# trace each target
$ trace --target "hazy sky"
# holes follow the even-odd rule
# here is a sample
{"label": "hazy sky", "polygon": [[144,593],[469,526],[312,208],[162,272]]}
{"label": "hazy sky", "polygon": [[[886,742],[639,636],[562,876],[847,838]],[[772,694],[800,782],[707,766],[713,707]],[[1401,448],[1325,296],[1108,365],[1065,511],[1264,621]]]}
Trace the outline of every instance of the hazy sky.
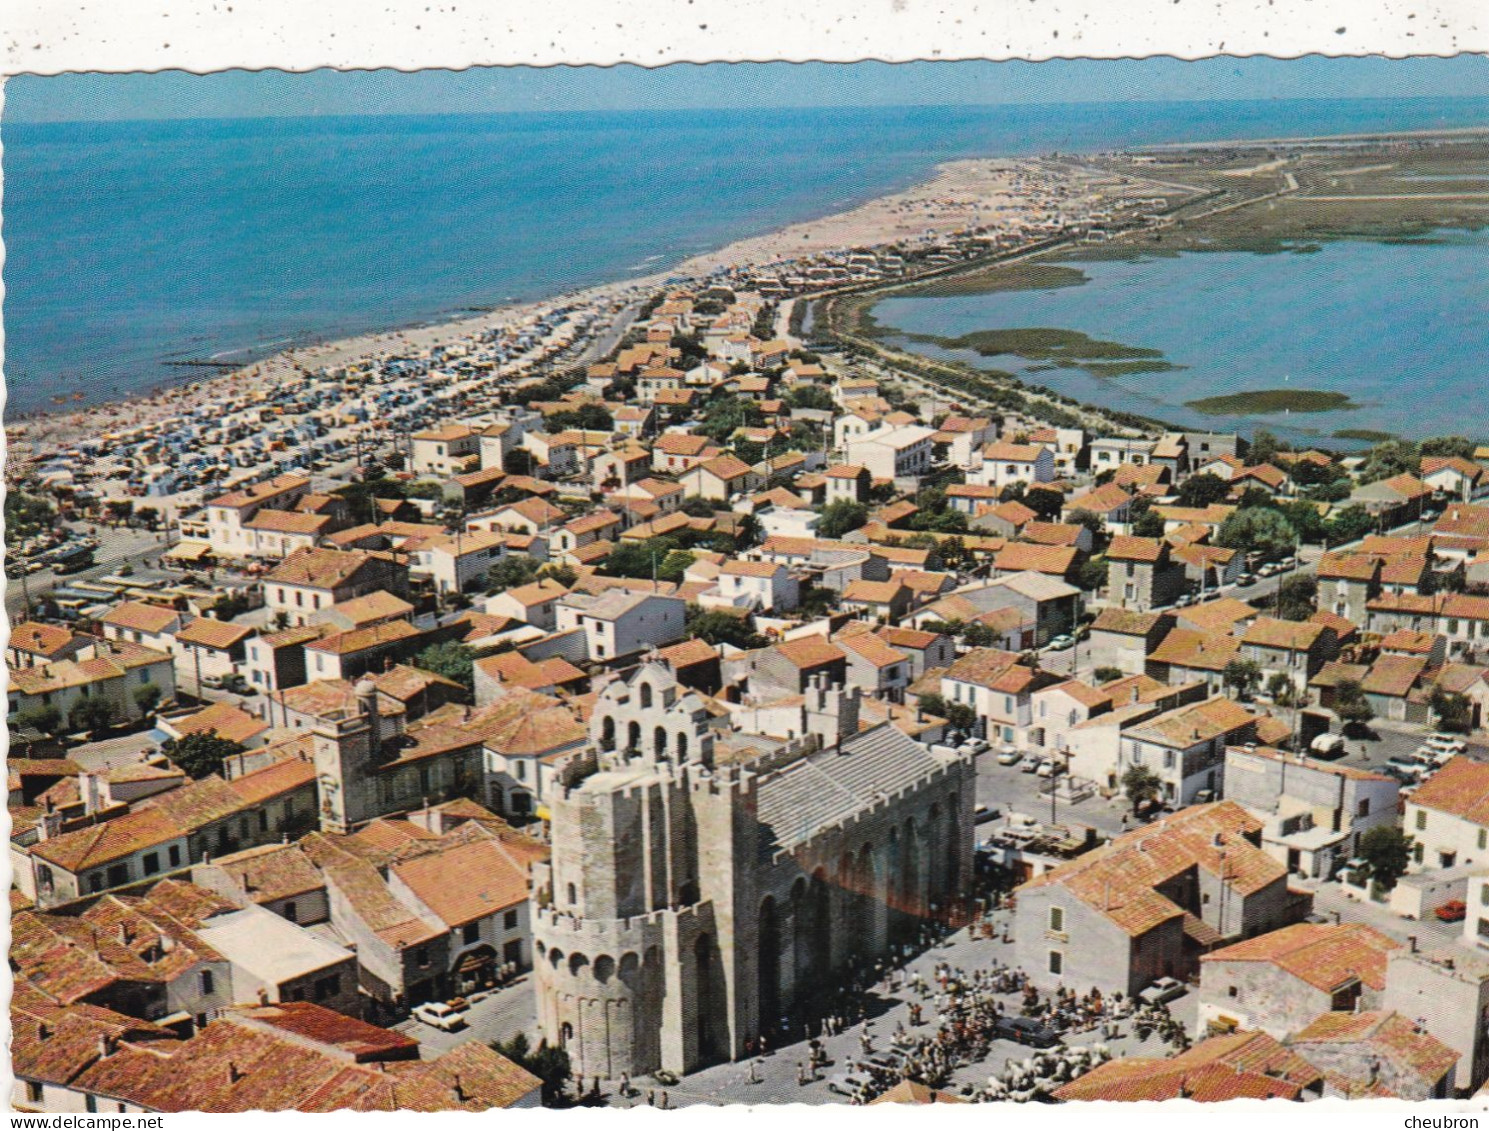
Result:
{"label": "hazy sky", "polygon": [[503,112],[507,111],[869,105],[924,105],[1093,101],[1442,96],[1489,96],[1489,57],[1329,59],[1315,56],[1294,60],[1220,58],[1191,62],[1176,59],[884,64],[680,64],[652,70],[626,65],[609,68],[485,68],[466,71],[288,73],[231,71],[202,76],[183,73],[17,77],[6,83],[4,117],[11,121],[359,114]]}

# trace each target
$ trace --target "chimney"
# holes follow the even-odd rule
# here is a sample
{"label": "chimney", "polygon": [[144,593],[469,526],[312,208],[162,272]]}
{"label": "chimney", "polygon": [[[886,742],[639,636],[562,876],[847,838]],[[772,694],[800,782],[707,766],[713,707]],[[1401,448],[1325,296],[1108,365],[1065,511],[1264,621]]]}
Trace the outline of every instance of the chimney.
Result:
{"label": "chimney", "polygon": [[243,1074],[238,1068],[234,1061],[230,1061],[228,1065],[229,1084],[234,1084],[243,1078]]}
{"label": "chimney", "polygon": [[269,1003],[269,997],[267,987],[259,987],[257,991],[257,997],[259,1006],[267,1006]]}
{"label": "chimney", "polygon": [[51,1036],[51,1028],[45,1020],[38,1022],[37,1031],[37,1037],[39,1041],[47,1041]]}
{"label": "chimney", "polygon": [[100,1058],[106,1058],[114,1054],[117,1050],[117,1042],[116,1038],[109,1034],[105,1033],[99,1035],[98,1042],[98,1053]]}
{"label": "chimney", "polygon": [[462,1103],[466,1102],[466,1095],[461,1083],[460,1075],[457,1072],[453,1077],[453,1081],[452,1090],[457,1103]]}
{"label": "chimney", "polygon": [[1410,949],[1410,954],[1416,954],[1418,951],[1418,940],[1416,935],[1409,935],[1407,939]]}

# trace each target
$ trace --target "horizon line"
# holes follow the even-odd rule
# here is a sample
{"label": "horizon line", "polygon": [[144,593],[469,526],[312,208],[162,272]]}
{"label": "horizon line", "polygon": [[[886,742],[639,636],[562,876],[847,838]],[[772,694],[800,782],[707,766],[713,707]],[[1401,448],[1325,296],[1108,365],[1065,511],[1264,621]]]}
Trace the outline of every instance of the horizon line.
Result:
{"label": "horizon line", "polygon": [[979,110],[1037,106],[1072,107],[1101,107],[1134,105],[1281,104],[1325,102],[1489,102],[1489,94],[1374,95],[1370,94],[1334,94],[1280,98],[1233,96],[1194,98],[1146,98],[957,102],[768,104],[750,105],[707,105],[648,107],[643,106],[527,109],[511,108],[411,111],[310,113],[259,113],[133,117],[60,118],[18,116],[0,112],[0,125],[122,125],[161,122],[318,121],[429,118],[532,117],[548,115],[623,114],[650,115],[713,112],[730,113],[751,112],[874,110]]}

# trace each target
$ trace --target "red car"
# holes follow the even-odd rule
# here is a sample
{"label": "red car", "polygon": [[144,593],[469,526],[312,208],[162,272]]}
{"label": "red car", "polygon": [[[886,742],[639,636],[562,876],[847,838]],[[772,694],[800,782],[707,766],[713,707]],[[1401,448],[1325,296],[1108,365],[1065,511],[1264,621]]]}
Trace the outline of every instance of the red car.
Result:
{"label": "red car", "polygon": [[1445,922],[1455,922],[1462,921],[1466,915],[1466,906],[1464,902],[1459,900],[1453,900],[1445,903],[1436,908],[1435,914],[1438,919]]}

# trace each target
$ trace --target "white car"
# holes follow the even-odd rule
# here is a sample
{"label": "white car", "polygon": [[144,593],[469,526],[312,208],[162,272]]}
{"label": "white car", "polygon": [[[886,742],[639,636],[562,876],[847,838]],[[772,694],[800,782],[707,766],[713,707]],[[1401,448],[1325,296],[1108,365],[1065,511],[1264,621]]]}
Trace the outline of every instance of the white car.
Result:
{"label": "white car", "polygon": [[1059,772],[1059,768],[1053,760],[1045,759],[1039,762],[1036,771],[1037,776],[1041,778],[1049,778],[1054,776]]}
{"label": "white car", "polygon": [[1439,732],[1432,735],[1423,745],[1422,749],[1430,751],[1441,760],[1445,761],[1449,758],[1466,753],[1468,746],[1466,741],[1458,736]]}
{"label": "white car", "polygon": [[1014,747],[1010,746],[1004,746],[1000,750],[997,756],[997,761],[1000,766],[1012,766],[1016,765],[1021,761],[1023,756],[1021,751]]}
{"label": "white car", "polygon": [[421,1022],[444,1031],[451,1032],[464,1028],[467,1024],[464,1012],[452,1008],[443,1002],[429,1002],[416,1006],[412,1011],[412,1016]]}
{"label": "white car", "polygon": [[1158,979],[1138,994],[1139,998],[1147,1004],[1154,1005],[1169,1002],[1183,995],[1186,991],[1184,984],[1171,977],[1163,977]]}

